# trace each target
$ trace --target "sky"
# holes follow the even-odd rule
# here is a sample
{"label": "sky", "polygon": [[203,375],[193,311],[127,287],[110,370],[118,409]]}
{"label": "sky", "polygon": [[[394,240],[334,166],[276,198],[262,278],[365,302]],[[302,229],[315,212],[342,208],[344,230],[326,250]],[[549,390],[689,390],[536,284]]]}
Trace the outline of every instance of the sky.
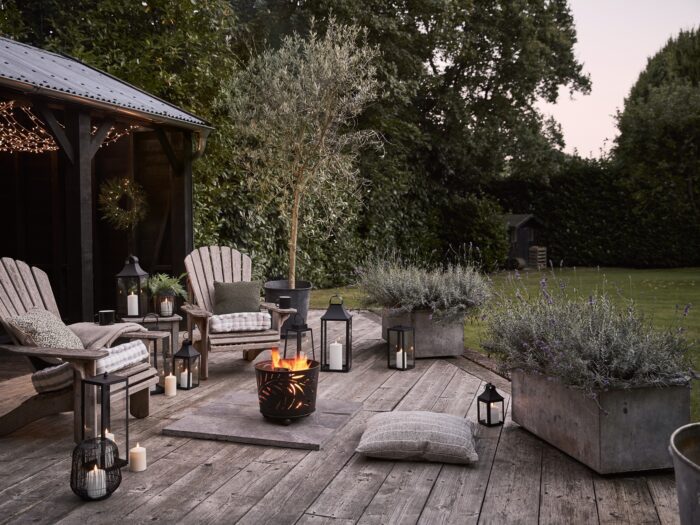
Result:
{"label": "sky", "polygon": [[592,82],[592,90],[590,95],[575,93],[571,99],[568,89],[561,89],[558,102],[554,105],[542,103],[540,107],[545,113],[553,116],[561,124],[566,144],[565,151],[571,153],[576,149],[580,155],[587,157],[599,157],[602,149],[608,150],[617,132],[614,116],[617,110],[623,108],[624,99],[651,57],[673,36],[681,30],[700,26],[700,0],[569,0],[579,39],[574,51],[578,60],[583,63],[584,71],[589,74]]}

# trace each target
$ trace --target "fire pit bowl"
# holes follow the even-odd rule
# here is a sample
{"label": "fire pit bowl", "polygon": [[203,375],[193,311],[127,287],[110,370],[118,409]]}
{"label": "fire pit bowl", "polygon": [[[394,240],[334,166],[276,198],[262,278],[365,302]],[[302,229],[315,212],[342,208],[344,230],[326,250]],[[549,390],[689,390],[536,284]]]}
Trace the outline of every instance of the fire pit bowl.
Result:
{"label": "fire pit bowl", "polygon": [[[273,353],[273,359],[261,362],[255,365],[260,411],[264,417],[283,424],[290,424],[293,420],[307,416],[315,412],[318,379],[320,367],[320,362],[313,360],[308,360],[302,356],[303,365],[296,364],[299,369],[293,366],[287,366],[294,360],[278,360]],[[301,358],[297,357],[295,361],[299,362]]]}

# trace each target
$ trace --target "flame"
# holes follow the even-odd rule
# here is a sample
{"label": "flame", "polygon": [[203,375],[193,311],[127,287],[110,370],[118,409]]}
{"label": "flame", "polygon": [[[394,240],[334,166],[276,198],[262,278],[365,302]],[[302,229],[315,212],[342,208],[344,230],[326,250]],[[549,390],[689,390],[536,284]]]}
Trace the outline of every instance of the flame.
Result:
{"label": "flame", "polygon": [[281,359],[277,348],[273,348],[271,352],[272,368],[283,368],[294,371],[306,370],[310,368],[310,362],[302,351],[294,359]]}

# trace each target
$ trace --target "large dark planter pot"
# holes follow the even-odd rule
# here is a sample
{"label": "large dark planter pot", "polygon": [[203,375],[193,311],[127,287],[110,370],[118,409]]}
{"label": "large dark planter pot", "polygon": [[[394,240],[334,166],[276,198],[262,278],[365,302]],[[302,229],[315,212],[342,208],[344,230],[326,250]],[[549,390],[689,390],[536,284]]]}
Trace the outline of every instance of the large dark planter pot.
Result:
{"label": "large dark planter pot", "polygon": [[669,450],[673,459],[681,525],[688,525],[700,523],[700,423],[693,423],[677,429],[671,436]]}
{"label": "large dark planter pot", "polygon": [[[288,280],[275,280],[264,283],[265,297],[265,302],[277,303],[280,296],[291,296],[291,306],[296,309],[298,314],[306,321],[309,307],[310,295],[312,287],[311,282],[296,280],[296,288],[290,289]],[[282,328],[282,335],[284,336],[286,330],[291,326],[294,316],[291,316],[284,324]]]}

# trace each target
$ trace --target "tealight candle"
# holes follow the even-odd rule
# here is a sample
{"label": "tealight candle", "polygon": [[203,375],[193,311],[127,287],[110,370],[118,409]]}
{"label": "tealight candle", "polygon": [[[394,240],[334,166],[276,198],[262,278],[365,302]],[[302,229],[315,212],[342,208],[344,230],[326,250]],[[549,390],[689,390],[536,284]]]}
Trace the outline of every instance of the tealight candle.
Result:
{"label": "tealight candle", "polygon": [[87,495],[92,499],[98,499],[106,495],[107,490],[106,487],[106,474],[104,470],[98,468],[96,464],[93,469],[87,472],[86,485]]}
{"label": "tealight candle", "polygon": [[140,472],[146,470],[147,466],[146,450],[143,446],[142,448],[138,442],[137,445],[129,451],[129,470],[132,472]]}
{"label": "tealight candle", "polygon": [[172,397],[176,395],[177,385],[177,380],[175,376],[171,373],[164,378],[164,395],[168,397]]}

